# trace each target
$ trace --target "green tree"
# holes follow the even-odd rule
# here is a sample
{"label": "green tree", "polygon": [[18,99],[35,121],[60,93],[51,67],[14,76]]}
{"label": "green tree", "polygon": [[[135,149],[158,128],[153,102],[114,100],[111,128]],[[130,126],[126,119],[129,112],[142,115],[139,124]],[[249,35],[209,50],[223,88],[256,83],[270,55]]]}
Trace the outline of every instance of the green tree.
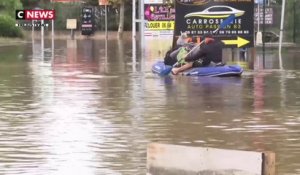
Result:
{"label": "green tree", "polygon": [[0,3],[0,36],[7,37],[22,37],[22,33],[20,29],[21,28],[16,27],[15,24],[16,23],[15,18],[15,10],[20,9],[22,9],[22,5],[20,1],[21,0],[1,0]]}
{"label": "green tree", "polygon": [[298,29],[300,25],[299,19],[300,11],[298,10],[296,10],[300,8],[300,2],[295,0],[289,0],[291,1],[286,1],[286,5],[285,14],[286,12],[285,19],[285,24],[287,24],[283,27],[285,27],[284,31],[289,40],[295,42],[299,41],[299,38],[300,36],[298,35],[299,31]]}
{"label": "green tree", "polygon": [[22,3],[24,8],[26,9],[30,9],[38,6],[38,5],[40,1],[41,0],[21,0],[21,4]]}
{"label": "green tree", "polygon": [[0,15],[0,37],[23,37],[21,30],[21,29],[15,26],[15,19],[8,15]]}
{"label": "green tree", "polygon": [[20,9],[22,9],[22,2],[21,4],[20,0],[1,0],[0,3],[0,12],[1,14],[5,14],[11,16],[11,17],[15,17],[15,10]]}

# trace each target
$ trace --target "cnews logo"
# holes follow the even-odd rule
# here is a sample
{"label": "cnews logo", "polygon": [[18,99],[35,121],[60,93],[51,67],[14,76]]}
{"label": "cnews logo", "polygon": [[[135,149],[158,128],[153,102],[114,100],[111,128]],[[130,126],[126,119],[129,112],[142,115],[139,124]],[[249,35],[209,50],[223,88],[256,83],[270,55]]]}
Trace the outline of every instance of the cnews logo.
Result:
{"label": "cnews logo", "polygon": [[19,20],[51,20],[55,19],[55,10],[16,10],[16,19]]}

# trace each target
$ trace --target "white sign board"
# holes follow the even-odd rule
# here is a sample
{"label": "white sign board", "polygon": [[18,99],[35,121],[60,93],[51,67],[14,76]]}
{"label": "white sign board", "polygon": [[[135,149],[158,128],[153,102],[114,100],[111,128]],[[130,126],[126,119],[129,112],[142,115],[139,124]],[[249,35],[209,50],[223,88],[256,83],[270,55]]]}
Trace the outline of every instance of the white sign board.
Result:
{"label": "white sign board", "polygon": [[67,19],[67,21],[66,28],[69,29],[76,29],[77,27],[77,19]]}
{"label": "white sign board", "polygon": [[148,145],[147,156],[147,173],[153,175],[160,174],[169,175],[186,174],[184,175],[197,174],[217,174],[252,175],[261,175],[263,170],[262,166],[263,158],[263,153],[257,152],[243,151],[220,149],[213,148],[193,147],[174,145],[158,144],[154,143]]}
{"label": "white sign board", "polygon": [[[265,24],[273,24],[273,16],[274,12],[272,7],[266,7],[265,10]],[[261,17],[259,18],[260,24],[263,24],[263,8],[261,7],[258,9],[260,9],[259,14],[257,6],[254,10],[254,23],[257,24],[258,22],[258,14],[260,15],[259,16]]]}

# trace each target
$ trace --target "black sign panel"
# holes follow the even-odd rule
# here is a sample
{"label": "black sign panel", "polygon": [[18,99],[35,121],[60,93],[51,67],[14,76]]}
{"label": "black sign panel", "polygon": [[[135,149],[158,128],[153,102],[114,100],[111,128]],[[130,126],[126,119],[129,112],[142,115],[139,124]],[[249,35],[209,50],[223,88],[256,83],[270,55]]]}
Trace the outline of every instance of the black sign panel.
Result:
{"label": "black sign panel", "polygon": [[93,10],[92,8],[84,7],[82,10],[82,21],[81,25],[82,35],[90,35],[94,33],[94,17]]}
{"label": "black sign panel", "polygon": [[199,37],[204,34],[212,32],[218,28],[222,22],[231,15],[234,14],[235,18],[232,24],[228,25],[222,29],[221,29],[215,34],[215,37],[221,40],[225,43],[226,47],[253,47],[254,43],[254,0],[176,0],[176,7],[175,30],[175,36],[179,36],[181,32],[187,32],[188,36],[193,37]]}

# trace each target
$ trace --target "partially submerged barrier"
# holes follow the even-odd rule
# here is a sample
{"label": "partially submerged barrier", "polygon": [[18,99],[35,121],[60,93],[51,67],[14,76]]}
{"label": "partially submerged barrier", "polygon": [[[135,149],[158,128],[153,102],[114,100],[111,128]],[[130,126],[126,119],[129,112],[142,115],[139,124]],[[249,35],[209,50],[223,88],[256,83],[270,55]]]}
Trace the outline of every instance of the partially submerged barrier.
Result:
{"label": "partially submerged barrier", "polygon": [[244,151],[220,149],[213,148],[193,147],[186,146],[152,143],[148,145],[147,152],[147,175],[275,175],[275,154],[271,152],[258,152]]}

